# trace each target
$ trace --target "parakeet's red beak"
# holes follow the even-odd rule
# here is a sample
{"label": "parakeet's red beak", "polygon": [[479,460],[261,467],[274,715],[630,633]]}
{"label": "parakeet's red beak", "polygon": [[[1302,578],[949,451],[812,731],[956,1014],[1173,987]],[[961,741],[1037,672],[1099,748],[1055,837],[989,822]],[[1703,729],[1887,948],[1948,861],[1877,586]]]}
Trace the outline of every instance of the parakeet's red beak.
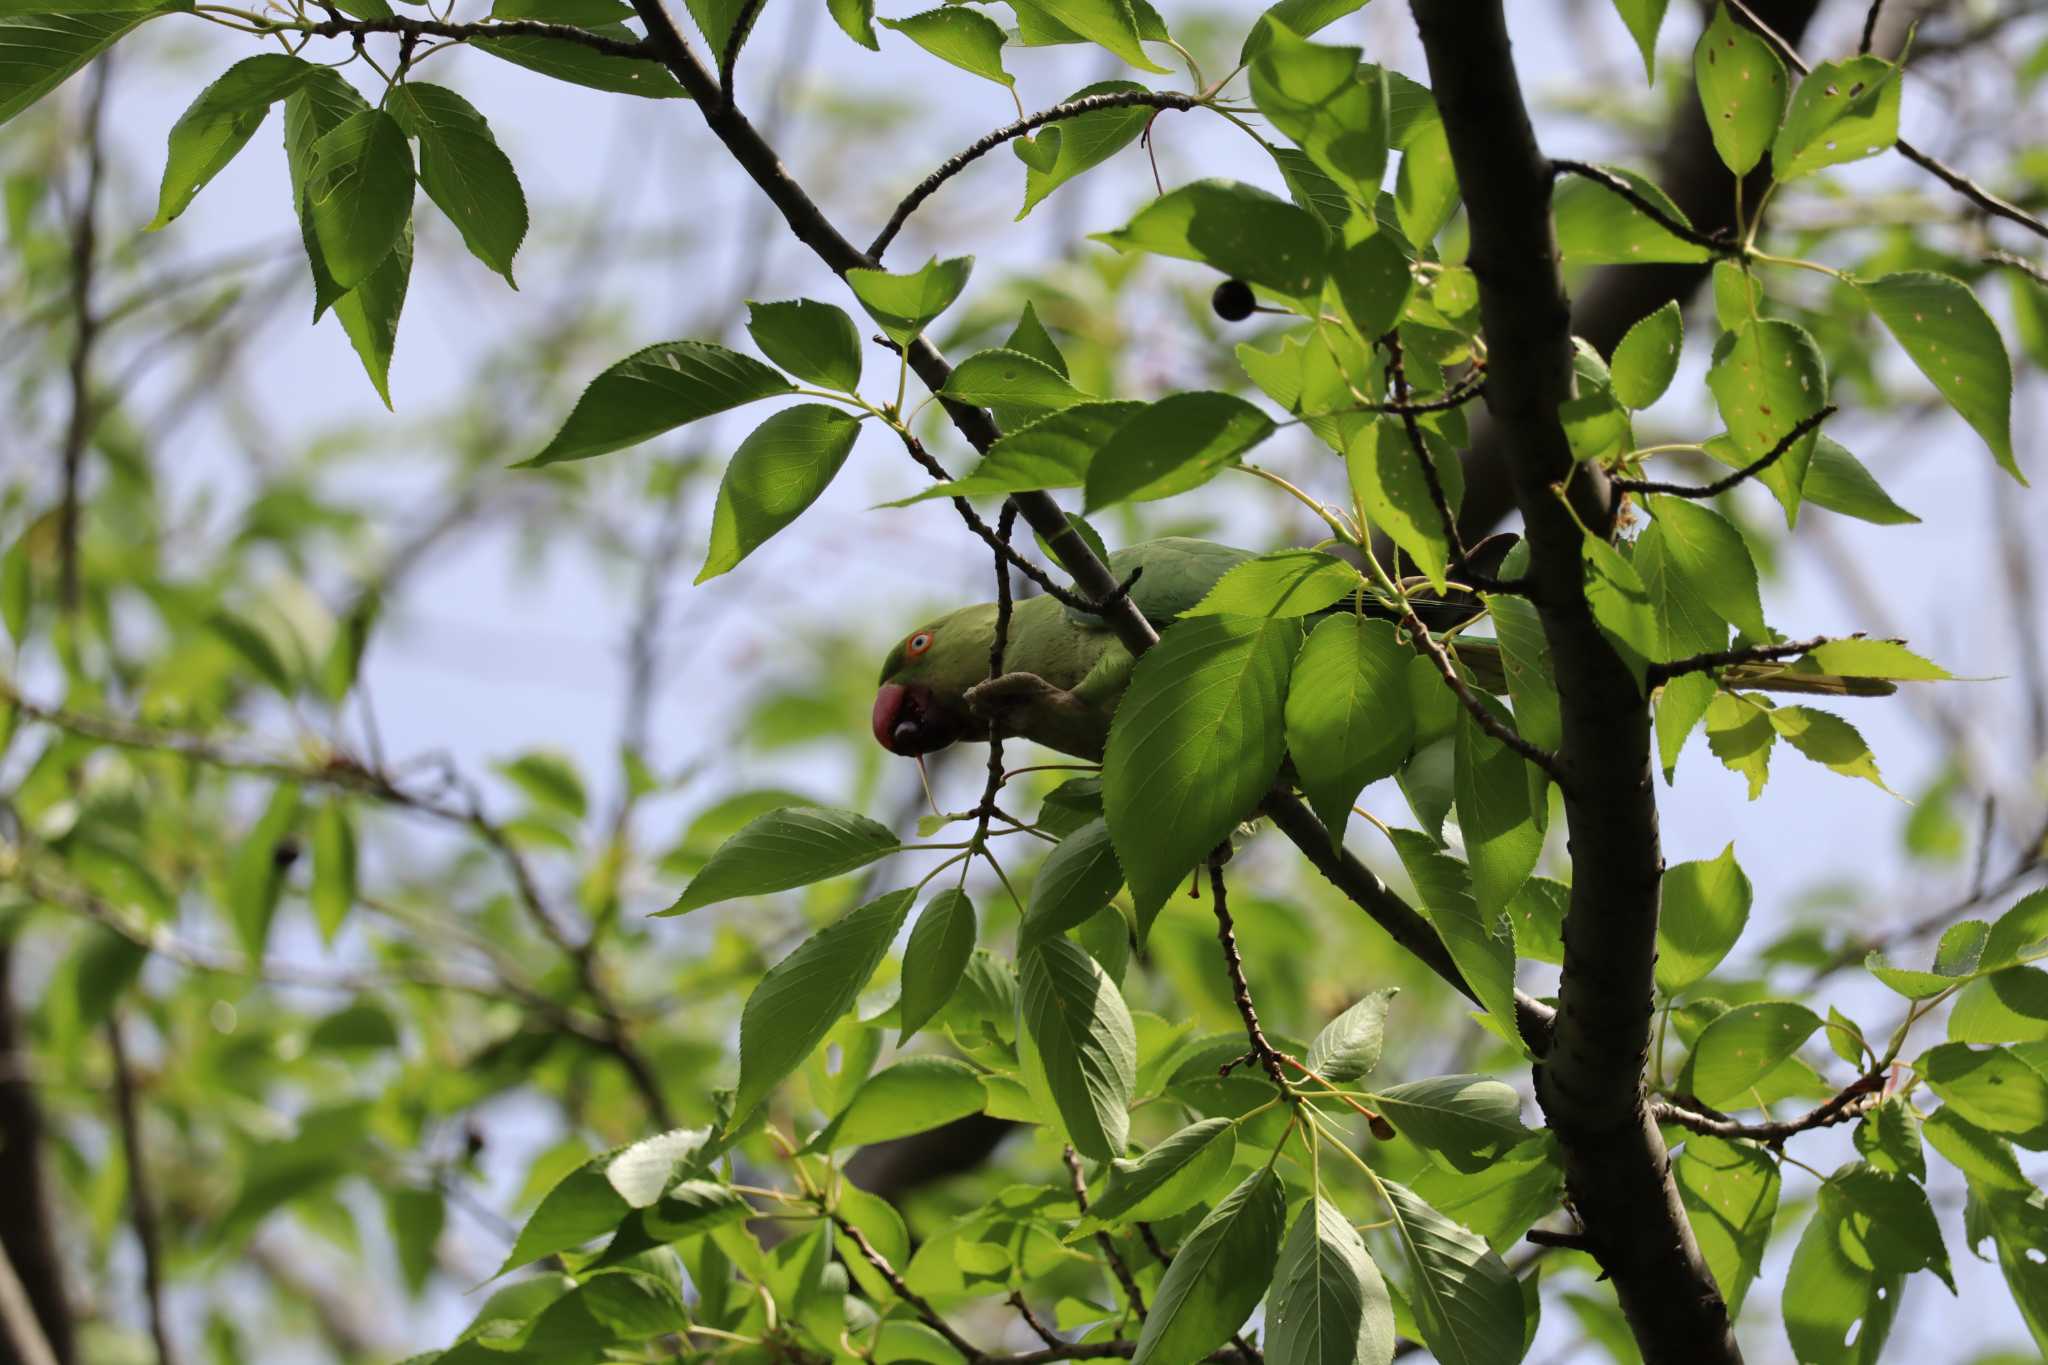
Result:
{"label": "parakeet's red beak", "polygon": [[875,739],[884,749],[894,753],[898,751],[893,741],[896,726],[909,698],[909,689],[901,684],[888,683],[881,686],[875,699],[872,714],[872,729]]}

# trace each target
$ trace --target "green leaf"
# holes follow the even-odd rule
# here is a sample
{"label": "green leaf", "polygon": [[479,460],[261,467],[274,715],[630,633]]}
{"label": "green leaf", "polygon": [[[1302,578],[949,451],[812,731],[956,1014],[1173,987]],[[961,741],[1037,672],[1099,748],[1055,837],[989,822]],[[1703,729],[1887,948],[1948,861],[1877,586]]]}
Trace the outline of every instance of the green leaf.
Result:
{"label": "green leaf", "polygon": [[1658,929],[1658,957],[1655,971],[1656,983],[1666,994],[1675,994],[1707,976],[1734,946],[1747,922],[1752,902],[1752,885],[1735,859],[1732,840],[1716,859],[1685,862],[1667,868],[1662,881],[1662,904]]}
{"label": "green leaf", "polygon": [[1425,1344],[1442,1365],[1517,1365],[1524,1352],[1524,1309],[1521,1288],[1500,1258],[1475,1234],[1444,1217],[1409,1189],[1391,1180],[1378,1181],[1392,1215],[1392,1225],[1411,1270],[1408,1301]]}
{"label": "green leaf", "polygon": [[962,478],[928,487],[894,505],[905,505],[938,497],[995,495],[1014,492],[1081,486],[1098,451],[1146,405],[1135,402],[1081,402],[1000,437],[975,468]]}
{"label": "green leaf", "polygon": [[355,903],[357,890],[357,852],[353,824],[345,803],[331,799],[316,810],[313,828],[313,876],[309,899],[324,943],[330,944]]}
{"label": "green leaf", "polygon": [[618,1231],[592,1263],[593,1268],[621,1264],[654,1248],[705,1235],[726,1226],[760,1216],[735,1190],[710,1179],[686,1179],[667,1187],[660,1197],[644,1207],[634,1208],[618,1222]]}
{"label": "green leaf", "polygon": [[1427,246],[1451,219],[1460,195],[1446,133],[1429,90],[1391,69],[1387,72],[1392,142],[1403,153],[1396,177],[1396,216],[1405,239],[1418,246]]}
{"label": "green leaf", "polygon": [[[552,78],[591,89],[652,99],[686,99],[688,94],[661,63],[654,60],[617,56],[600,52],[572,40],[533,35],[499,36],[485,35],[470,41],[473,47],[496,58]],[[622,24],[590,26],[595,33],[631,43],[640,37]]]}
{"label": "green leaf", "polygon": [[1737,1316],[1747,1293],[1756,1279],[1769,1244],[1780,1197],[1780,1177],[1777,1163],[1758,1146],[1696,1134],[1688,1136],[1673,1166],[1674,1181],[1691,1222],[1700,1251],[1726,1300],[1731,1318]]}
{"label": "green leaf", "polygon": [[[1561,261],[1573,265],[1697,264],[1712,259],[1707,248],[1675,235],[1608,188],[1582,176],[1566,176],[1553,195],[1553,215]],[[1600,169],[1627,182],[1640,197],[1656,205],[1667,218],[1690,228],[1690,220],[1659,186],[1633,171],[1619,165],[1602,165]]]}
{"label": "green leaf", "polygon": [[[733,1103],[733,1127],[749,1116],[771,1090],[808,1058],[843,1013],[852,1008],[859,993],[879,965],[911,905],[914,891],[889,892],[816,932],[787,957],[768,970],[746,1001],[740,1023],[740,1075]],[[718,865],[716,856],[698,882]]]}
{"label": "green leaf", "polygon": [[296,784],[285,783],[275,789],[265,809],[235,851],[229,865],[224,907],[231,918],[241,950],[253,961],[262,958],[291,860],[281,854],[298,822],[301,795]]}
{"label": "green leaf", "polygon": [[1128,1109],[1135,1081],[1136,1043],[1133,1021],[1115,985],[1091,955],[1067,940],[1056,936],[1040,940],[1019,956],[1022,1016],[1027,1069],[1044,1083],[1074,1149],[1098,1161],[1119,1156],[1128,1138]]}
{"label": "green leaf", "polygon": [[1361,337],[1374,340],[1394,328],[1412,295],[1415,283],[1408,257],[1390,232],[1377,232],[1335,253],[1331,267],[1341,304]]}
{"label": "green leaf", "polygon": [[1407,702],[1406,664],[1413,652],[1400,643],[1392,623],[1346,613],[1333,616],[1315,626],[1294,664],[1284,712],[1287,746],[1305,793],[1335,842],[1340,840],[1352,808],[1366,785],[1394,774],[1413,746],[1413,712]]}
{"label": "green leaf", "polygon": [[2039,1352],[2048,1341],[2048,1264],[2044,1266],[2042,1248],[2048,1245],[2048,1210],[2044,1210],[2042,1194],[2032,1189],[2023,1195],[1998,1191],[1980,1191],[1973,1184],[1965,1211],[1966,1232],[1974,1239],[1980,1239],[1987,1230],[1994,1239],[1996,1258],[2021,1315]]}
{"label": "green leaf", "polygon": [[1384,1280],[1355,1229],[1341,1210],[1319,1195],[1303,1207],[1285,1241],[1275,1271],[1267,1347],[1268,1357],[1278,1365],[1387,1365],[1394,1353],[1395,1315]]}
{"label": "green leaf", "polygon": [[1183,617],[1222,614],[1298,617],[1318,612],[1363,588],[1363,580],[1353,567],[1318,550],[1286,549],[1248,560],[1227,572],[1195,606],[1182,613]]}
{"label": "green leaf", "polygon": [[1716,1017],[1700,1034],[1687,1065],[1691,1090],[1705,1104],[1721,1107],[1744,1101],[1753,1086],[1793,1053],[1823,1024],[1819,1016],[1801,1003],[1781,1001],[1766,1001],[1737,1006]]}
{"label": "green leaf", "polygon": [[821,807],[792,805],[767,811],[722,843],[673,906],[656,914],[673,916],[736,897],[767,894],[813,883],[859,868],[897,851],[902,845],[886,827],[857,813]]}
{"label": "green leaf", "polygon": [[1013,7],[1022,16],[1029,11],[1111,51],[1130,65],[1147,72],[1166,74],[1168,70],[1147,58],[1140,44],[1140,23],[1130,0],[1014,0]]}
{"label": "green leaf", "polygon": [[[287,165],[304,244],[315,285],[314,321],[347,292],[335,282],[329,272],[314,227],[309,194],[318,169],[316,150],[320,139],[351,116],[369,108],[359,93],[331,68],[317,67],[286,100],[284,125]],[[409,244],[402,235],[399,250],[408,251],[407,270],[409,274]],[[374,383],[382,372],[374,363],[369,365]],[[358,350],[375,354],[377,348],[358,344]],[[382,359],[388,363],[388,340]],[[374,340],[374,334],[365,328],[365,337]],[[372,286],[381,297],[382,286]],[[363,309],[366,319],[373,310]]]}
{"label": "green leaf", "polygon": [[1754,31],[1736,23],[1727,5],[1719,4],[1694,52],[1694,74],[1699,97],[1715,147],[1725,165],[1738,176],[1748,174],[1771,145],[1789,100],[1785,69],[1766,40]]}
{"label": "green leaf", "polygon": [[694,420],[757,400],[792,392],[794,388],[782,375],[755,359],[707,342],[676,341],[650,346],[607,369],[585,389],[563,427],[544,449],[524,464],[537,466],[593,457],[635,445]]}
{"label": "green leaf", "polygon": [[1682,316],[1676,301],[1671,301],[1634,324],[1615,347],[1611,368],[1613,392],[1622,403],[1635,411],[1649,407],[1666,391],[1677,370],[1683,342]]}
{"label": "green leaf", "polygon": [[814,1150],[832,1150],[881,1142],[932,1129],[983,1109],[987,1096],[977,1073],[963,1061],[941,1056],[910,1056],[867,1078],[845,1108],[811,1145]]}
{"label": "green leaf", "polygon": [[1265,50],[1273,35],[1272,26],[1262,20],[1270,19],[1288,32],[1299,37],[1308,37],[1340,19],[1363,8],[1367,0],[1278,0],[1254,23],[1241,48],[1240,65],[1250,65]]}
{"label": "green leaf", "polygon": [[332,299],[330,304],[387,410],[392,406],[389,388],[389,370],[395,347],[396,332],[408,288],[413,254],[413,231],[408,221],[392,251],[363,282]]}
{"label": "green leaf", "polygon": [[1880,1276],[1906,1276],[1923,1269],[1932,1270],[1955,1292],[1948,1256],[1932,1208],[1922,1187],[1907,1176],[1885,1172],[1859,1162],[1844,1166],[1828,1178],[1819,1190],[1820,1216],[1837,1221],[1842,1248],[1855,1262],[1866,1263]]}
{"label": "green leaf", "polygon": [[1859,293],[1942,397],[1980,434],[2001,467],[2022,484],[2026,483],[2013,451],[2010,433],[2012,368],[1996,326],[1968,286],[1949,276],[1926,272],[1909,272],[1856,283]]}
{"label": "green leaf", "polygon": [[1133,1356],[1133,1365],[1177,1365],[1201,1359],[1229,1340],[1258,1304],[1272,1279],[1286,1213],[1280,1180],[1269,1165],[1248,1176],[1204,1217],[1177,1252],[1156,1290]]}
{"label": "green leaf", "polygon": [[550,1188],[522,1228],[498,1275],[536,1260],[578,1247],[617,1228],[634,1211],[655,1206],[666,1192],[681,1188],[676,1177],[700,1167],[699,1156],[711,1136],[708,1129],[676,1129],[612,1150],[579,1165]]}
{"label": "green leaf", "polygon": [[1092,1204],[1085,1228],[1166,1219],[1184,1212],[1207,1197],[1229,1173],[1237,1147],[1235,1122],[1224,1118],[1208,1118],[1183,1127],[1136,1160],[1113,1160],[1105,1188]]}
{"label": "green leaf", "polygon": [[919,270],[904,274],[857,268],[846,271],[844,278],[867,313],[899,347],[908,347],[928,325],[948,308],[963,289],[973,266],[972,256],[943,260],[933,257]]}
{"label": "green leaf", "polygon": [[1061,840],[1041,865],[1017,932],[1020,953],[1041,939],[1056,936],[1078,926],[1110,902],[1124,882],[1105,819],[1095,819]]}
{"label": "green leaf", "polygon": [[[1016,218],[1021,221],[1039,203],[1064,184],[1107,159],[1140,137],[1157,112],[1149,106],[1137,105],[1096,110],[1040,128],[1032,137],[1011,140],[1012,151],[1026,166],[1025,198]],[[1084,87],[1062,102],[1070,103],[1093,95],[1139,91],[1145,88],[1129,81],[1107,81]]]}
{"label": "green leaf", "polygon": [[[1895,1095],[1884,1099],[1867,1111],[1855,1130],[1854,1139],[1857,1149],[1877,1170],[1904,1175],[1924,1184],[1927,1173],[1918,1117],[1907,1100]],[[1866,1063],[1858,1053],[1850,1058],[1851,1064],[1860,1068]],[[1830,1015],[1830,1033],[1835,1032],[1835,1018]]]}
{"label": "green leaf", "polygon": [[[1470,869],[1472,891],[1482,922],[1495,922],[1533,870],[1543,844],[1546,813],[1542,785],[1531,781],[1527,760],[1483,730],[1471,716],[1461,713],[1456,739],[1454,777],[1455,802]],[[1479,699],[1502,724],[1511,724],[1511,718],[1488,696]]]}
{"label": "green leaf", "polygon": [[[1801,422],[1821,410],[1828,398],[1825,368],[1814,339],[1797,324],[1776,320],[1747,321],[1718,341],[1707,380],[1742,465],[1754,462],[1769,452]],[[1785,507],[1788,528],[1795,524],[1805,477],[1816,437],[1810,431],[1757,476]]]}
{"label": "green leaf", "polygon": [[1376,203],[1387,162],[1390,118],[1386,83],[1379,67],[1360,64],[1360,49],[1307,43],[1277,22],[1271,22],[1263,50],[1251,63],[1250,88],[1254,103],[1278,131],[1286,135],[1360,204],[1369,207]]}
{"label": "green leaf", "polygon": [[853,320],[837,306],[808,299],[763,303],[749,302],[748,334],[768,359],[796,378],[838,392],[855,393],[862,372],[862,342]]}
{"label": "green leaf", "polygon": [[1810,1221],[1793,1254],[1787,1273],[1782,1299],[1787,1333],[1797,1359],[1817,1365],[1876,1365],[1890,1331],[1902,1285],[1898,1277],[1879,1277],[1851,1258],[1841,1244],[1837,1220],[1818,1215]]}
{"label": "green leaf", "polygon": [[785,409],[770,416],[739,445],[721,478],[704,565],[693,582],[700,584],[729,571],[796,518],[821,495],[847,459],[860,433],[860,421],[840,408],[814,403]]}
{"label": "green leaf", "polygon": [[499,772],[537,804],[551,809],[575,821],[584,820],[588,809],[587,795],[583,783],[572,762],[561,754],[545,751],[531,751],[497,767]]}
{"label": "green leaf", "polygon": [[1660,530],[1667,563],[1714,612],[1753,639],[1770,638],[1763,616],[1757,573],[1744,538],[1731,522],[1710,508],[1688,499],[1658,496],[1648,500],[1649,510]]}
{"label": "green leaf", "polygon": [[1425,911],[1465,979],[1504,1037],[1517,1037],[1514,1006],[1514,945],[1497,921],[1481,917],[1471,894],[1469,873],[1464,864],[1440,851],[1428,836],[1418,831],[1395,829],[1391,838]]}
{"label": "green leaf", "polygon": [[1771,722],[1769,709],[1751,697],[1716,691],[1707,707],[1705,721],[1710,750],[1728,768],[1746,778],[1749,800],[1755,800],[1766,784],[1770,754],[1777,734]]}
{"label": "green leaf", "polygon": [[1054,412],[1082,402],[1088,398],[1053,367],[1034,357],[1018,351],[984,350],[964,359],[952,371],[939,393],[945,398],[973,406],[1002,406],[1027,415]]}
{"label": "green leaf", "polygon": [[109,9],[103,12],[39,12],[0,15],[0,125],[40,100],[136,26],[161,14],[191,10],[191,0],[166,0],[158,5],[129,9]]}
{"label": "green leaf", "polygon": [[900,1023],[899,1045],[909,1039],[951,999],[961,980],[976,943],[977,928],[974,904],[964,891],[946,889],[932,898],[920,913],[904,950],[898,1008]]}
{"label": "green leaf", "polygon": [[385,1191],[384,1203],[401,1276],[409,1294],[417,1300],[436,1265],[434,1251],[442,1230],[446,1211],[443,1197],[439,1189],[401,1187]]}
{"label": "green leaf", "polygon": [[514,284],[512,263],[528,229],[526,200],[512,163],[499,148],[485,118],[462,97],[446,87],[409,80],[395,87],[387,105],[407,134],[420,140],[419,184],[456,227],[473,256]]}
{"label": "green leaf", "polygon": [[1924,681],[1950,680],[1954,674],[1914,653],[1897,641],[1861,638],[1850,638],[1831,641],[1816,647],[1807,656],[1821,671],[1845,676]]}
{"label": "green leaf", "polygon": [[494,0],[490,17],[497,19],[531,19],[587,27],[624,21],[633,17],[633,10],[622,0]]}
{"label": "green leaf", "polygon": [[[1674,780],[1675,764],[1682,746],[1693,730],[1706,716],[1719,694],[1713,677],[1706,673],[1694,673],[1672,679],[1660,689],[1656,703],[1656,723],[1660,763],[1668,784]],[[1768,732],[1768,721],[1758,720]]]}
{"label": "green leaf", "polygon": [[1328,246],[1325,228],[1314,215],[1260,189],[1230,180],[1212,179],[1185,184],[1149,202],[1123,229],[1094,235],[1119,251],[1138,250],[1205,263],[1229,276],[1294,298],[1312,298],[1323,284]]}
{"label": "green leaf", "polygon": [[899,20],[881,19],[882,26],[901,33],[937,57],[957,67],[1007,87],[1014,87],[1016,80],[1002,67],[1002,48],[1006,40],[1002,27],[977,11],[963,6],[947,5]]}
{"label": "green leaf", "polygon": [[1309,1070],[1324,1080],[1340,1085],[1366,1076],[1378,1065],[1382,1051],[1387,1011],[1399,988],[1387,988],[1362,997],[1322,1028],[1311,1044],[1305,1063]]}
{"label": "green leaf", "polygon": [[1830,166],[1881,154],[1897,141],[1902,81],[1900,67],[1880,57],[1865,55],[1845,60],[1820,62],[1799,83],[1772,146],[1772,175],[1782,183]]}
{"label": "green leaf", "polygon": [[1587,536],[1581,543],[1586,572],[1586,596],[1595,620],[1641,683],[1645,680],[1648,659],[1658,656],[1668,617],[1659,618],[1658,599],[1653,599],[1641,574],[1619,548],[1597,537]]}
{"label": "green leaf", "polygon": [[337,285],[347,290],[366,280],[398,244],[411,213],[415,181],[411,149],[397,120],[381,109],[367,109],[352,115],[321,137],[313,148],[314,173],[307,189],[308,206],[327,270]]}
{"label": "green leaf", "polygon": [[1085,509],[1090,511],[1125,500],[1145,501],[1167,496],[1197,485],[1265,439],[1276,429],[1268,415],[1242,398],[1216,391],[1177,392],[1149,405],[1120,426],[1087,467]]}
{"label": "green leaf", "polygon": [[283,53],[263,53],[236,63],[199,94],[170,130],[168,155],[156,213],[146,230],[158,230],[179,216],[205,184],[226,167],[267,117],[271,105],[299,88],[313,67],[302,59]]}
{"label": "green leaf", "polygon": [[1519,956],[1560,966],[1564,959],[1562,928],[1570,900],[1570,886],[1541,876],[1529,878],[1509,906],[1508,915],[1512,925],[1515,950]]}
{"label": "green leaf", "polygon": [[1962,1118],[1982,1128],[1999,1133],[2028,1134],[2048,1123],[2048,1078],[2002,1046],[1977,1051],[1962,1043],[1944,1043],[1923,1054],[1914,1065],[1931,1089]]}
{"label": "green leaf", "polygon": [[1862,778],[1887,791],[1871,751],[1854,726],[1836,715],[1801,706],[1787,706],[1773,709],[1767,714],[1771,727],[1808,758],[1846,776]]}
{"label": "green leaf", "polygon": [[1258,806],[1272,786],[1284,754],[1283,700],[1300,629],[1284,619],[1209,616],[1174,623],[1135,665],[1129,687],[1113,718],[1104,765],[1104,800],[1109,829],[1134,898],[1142,940],[1154,916],[1188,871],[1201,862]]}
{"label": "green leaf", "polygon": [[[1394,418],[1383,417],[1370,423],[1360,423],[1346,441],[1344,451],[1350,484],[1374,527],[1385,534],[1441,589],[1448,566],[1449,548],[1443,520],[1430,493],[1421,461],[1402,424]],[[1425,446],[1442,482],[1456,455],[1441,453],[1425,440]]]}
{"label": "green leaf", "polygon": [[1670,0],[1614,0],[1615,7],[1635,40],[1644,62],[1646,78],[1653,85],[1655,77],[1655,52],[1658,34]]}
{"label": "green leaf", "polygon": [[873,0],[827,0],[828,10],[843,32],[859,44],[871,50],[879,50],[879,44],[873,28],[874,14]]}
{"label": "green leaf", "polygon": [[1974,1187],[2028,1194],[2035,1188],[2020,1168],[2010,1143],[2005,1138],[1968,1121],[1955,1107],[1945,1106],[1927,1117],[1922,1126],[1923,1135],[1938,1153],[1964,1174]]}
{"label": "green leaf", "polygon": [[1512,1086],[1484,1075],[1451,1075],[1400,1084],[1376,1092],[1371,1102],[1403,1135],[1450,1168],[1470,1175],[1482,1171],[1530,1136],[1520,1120],[1520,1098]]}

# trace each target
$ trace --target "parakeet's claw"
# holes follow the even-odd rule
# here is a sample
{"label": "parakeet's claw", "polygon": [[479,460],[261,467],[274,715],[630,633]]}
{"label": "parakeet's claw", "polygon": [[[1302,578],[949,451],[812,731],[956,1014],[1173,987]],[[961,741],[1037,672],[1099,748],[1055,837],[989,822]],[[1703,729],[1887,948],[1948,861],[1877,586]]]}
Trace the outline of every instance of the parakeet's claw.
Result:
{"label": "parakeet's claw", "polygon": [[1072,693],[1054,686],[1038,675],[1026,672],[1009,672],[978,684],[968,690],[964,696],[971,710],[984,719],[1005,720],[1027,709],[1071,707],[1077,703]]}

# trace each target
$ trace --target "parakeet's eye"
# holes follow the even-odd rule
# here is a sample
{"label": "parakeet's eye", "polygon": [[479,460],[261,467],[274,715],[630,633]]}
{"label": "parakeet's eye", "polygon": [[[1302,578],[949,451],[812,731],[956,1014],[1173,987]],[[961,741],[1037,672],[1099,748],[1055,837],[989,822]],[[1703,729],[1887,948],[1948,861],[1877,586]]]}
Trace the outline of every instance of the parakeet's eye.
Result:
{"label": "parakeet's eye", "polygon": [[927,631],[920,631],[909,638],[905,646],[906,658],[913,659],[919,657],[930,648],[932,641],[932,634]]}

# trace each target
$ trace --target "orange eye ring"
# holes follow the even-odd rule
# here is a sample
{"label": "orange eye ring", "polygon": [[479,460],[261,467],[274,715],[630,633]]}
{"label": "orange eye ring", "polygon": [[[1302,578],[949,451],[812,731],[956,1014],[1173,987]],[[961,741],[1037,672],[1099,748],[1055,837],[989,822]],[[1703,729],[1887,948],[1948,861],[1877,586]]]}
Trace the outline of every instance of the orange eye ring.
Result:
{"label": "orange eye ring", "polygon": [[931,646],[933,637],[930,631],[920,631],[911,636],[905,643],[905,654],[908,659],[918,658],[928,651]]}

